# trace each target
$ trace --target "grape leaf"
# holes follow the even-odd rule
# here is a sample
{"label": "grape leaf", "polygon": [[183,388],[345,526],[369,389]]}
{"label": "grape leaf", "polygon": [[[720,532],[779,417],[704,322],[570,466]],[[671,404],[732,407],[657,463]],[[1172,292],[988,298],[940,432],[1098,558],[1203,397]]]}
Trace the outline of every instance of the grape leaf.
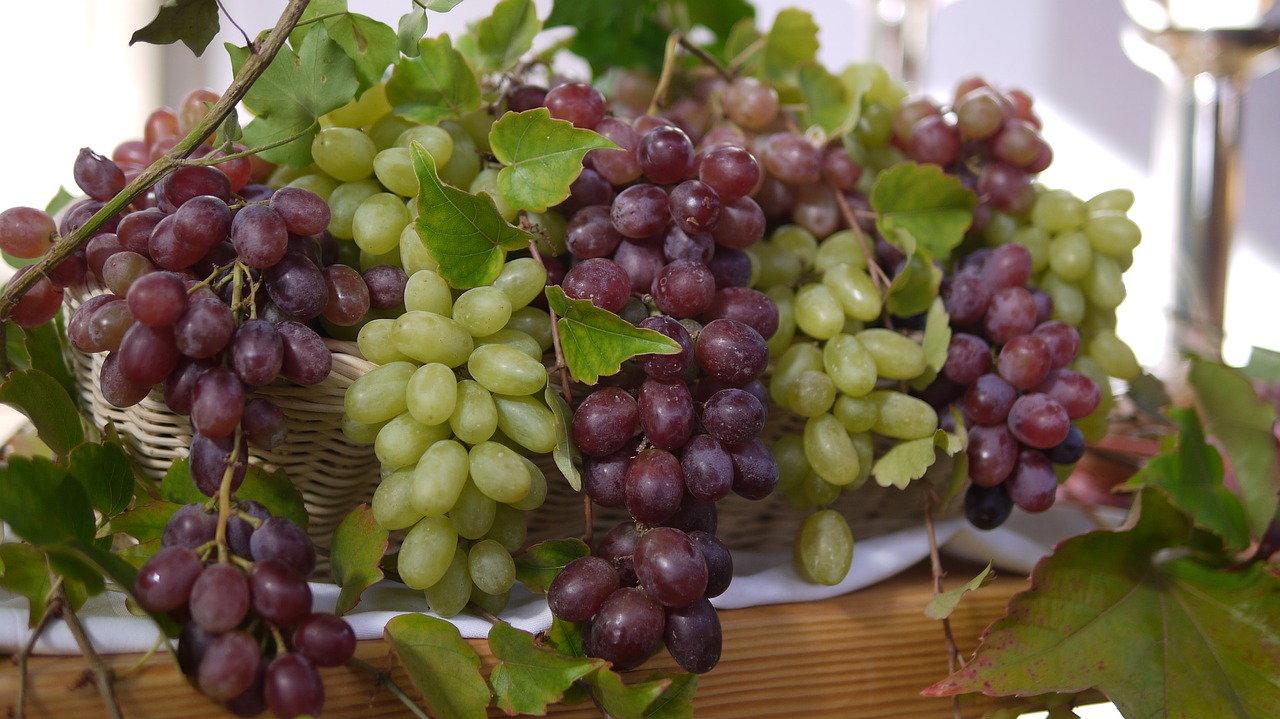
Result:
{"label": "grape leaf", "polygon": [[615,719],[643,719],[646,715],[645,709],[653,704],[674,683],[670,677],[661,676],[657,679],[650,680],[630,685],[626,684],[618,673],[607,669],[600,669],[586,680],[592,687],[592,693],[605,713]]}
{"label": "grape leaf", "polygon": [[894,238],[899,230],[909,233],[915,240],[918,248],[931,259],[947,261],[952,249],[959,245],[971,223],[977,197],[955,177],[946,174],[936,165],[902,162],[880,173],[873,186],[869,200],[872,208],[877,214],[876,222],[878,230],[887,238]]}
{"label": "grape leaf", "polygon": [[938,620],[948,618],[954,611],[965,594],[978,589],[990,583],[995,577],[992,564],[988,563],[986,567],[970,581],[965,584],[938,594],[931,598],[927,604],[924,611],[925,615],[931,619]]}
{"label": "grape leaf", "polygon": [[69,456],[69,471],[83,486],[92,506],[108,518],[113,517],[127,508],[133,499],[135,481],[132,463],[128,455],[119,443],[84,443],[73,448]]}
{"label": "grape leaf", "polygon": [[581,657],[587,656],[582,646],[582,629],[577,623],[565,621],[553,616],[551,627],[545,632],[544,637],[546,644],[552,649],[564,656]]}
{"label": "grape leaf", "polygon": [[438,177],[434,160],[418,142],[410,147],[415,171],[419,183],[417,233],[434,259],[439,263],[439,272],[453,287],[462,289],[488,285],[500,274],[508,250],[526,247],[531,236],[527,232],[512,226],[503,219],[489,197],[470,194],[443,183]]}
{"label": "grape leaf", "polygon": [[182,41],[197,57],[201,55],[220,29],[217,0],[168,0],[161,5],[155,18],[144,27],[134,32],[129,42],[130,46],[138,42],[162,45]]}
{"label": "grape leaf", "polygon": [[160,491],[161,499],[181,505],[206,502],[210,499],[196,488],[190,470],[188,458],[183,458],[174,461],[170,466],[161,480]]}
{"label": "grape leaf", "polygon": [[31,459],[12,457],[0,471],[0,484],[5,488],[0,494],[0,521],[7,522],[16,534],[35,545],[58,545],[77,539],[91,542],[95,533],[95,520],[92,507],[82,485],[63,468],[46,459]]}
{"label": "grape leaf", "polygon": [[283,470],[268,471],[259,466],[251,464],[247,469],[244,480],[235,493],[237,499],[259,501],[274,515],[288,519],[304,530],[308,527],[309,516],[301,492],[290,480]]}
{"label": "grape leaf", "polygon": [[1192,360],[1189,380],[1204,415],[1208,431],[1222,443],[1236,476],[1249,527],[1254,537],[1261,537],[1277,510],[1280,482],[1273,431],[1276,415],[1274,408],[1259,398],[1247,378],[1238,371],[1220,364],[1202,360]]}
{"label": "grape leaf", "polygon": [[897,245],[903,248],[908,257],[907,262],[891,283],[884,304],[892,315],[903,317],[909,317],[927,311],[937,297],[943,273],[936,265],[915,251],[916,246],[914,238],[908,233],[899,229],[895,238]]}
{"label": "grape leaf", "polygon": [[[90,541],[78,538],[63,545],[48,548],[51,562],[56,562],[56,569],[60,574],[78,576],[84,581],[90,594],[95,595],[102,591],[102,578],[109,578],[116,584],[116,588],[130,596],[137,576],[137,569],[109,549]],[[109,547],[110,538],[103,538]]]}
{"label": "grape leaf", "polygon": [[[253,112],[255,117],[244,130],[245,143],[254,148],[288,140],[284,144],[260,151],[259,156],[271,162],[300,168],[311,162],[310,142],[319,128],[319,117],[346,104],[355,96],[359,83],[356,64],[331,37],[324,25],[317,25],[307,33],[296,53],[291,47],[283,47],[243,99],[244,106]],[[227,43],[226,48],[231,58],[233,71],[237,74],[249,55],[249,49]]]}
{"label": "grape leaf", "polygon": [[172,516],[182,505],[164,500],[156,500],[126,511],[112,518],[110,524],[110,530],[114,533],[123,533],[133,537],[142,543],[160,539],[168,522]]}
{"label": "grape leaf", "polygon": [[557,440],[552,456],[554,462],[571,487],[576,491],[581,491],[581,475],[577,467],[581,460],[581,453],[572,440],[571,431],[571,423],[572,411],[568,404],[549,382],[544,392],[544,398],[553,413]]}
{"label": "grape leaf", "polygon": [[[690,719],[694,716],[692,702],[696,691],[698,680],[697,675],[690,673],[665,675],[671,682],[658,698],[653,701],[645,710],[644,715],[645,719]],[[658,679],[664,676],[659,674],[650,679]]]}
{"label": "grape leaf", "polygon": [[334,531],[330,548],[331,571],[335,581],[341,588],[335,610],[338,615],[346,614],[359,603],[362,592],[383,578],[380,562],[387,551],[389,533],[374,520],[372,511],[368,504],[361,504],[352,510]]}
{"label": "grape leaf", "polygon": [[509,715],[523,714],[544,715],[549,705],[560,701],[568,688],[577,680],[602,668],[605,662],[599,659],[565,656],[536,644],[533,635],[513,628],[505,622],[499,622],[491,628],[488,637],[490,649],[499,662],[492,670],[489,681],[493,689],[496,705]]}
{"label": "grape leaf", "polygon": [[490,698],[490,691],[480,671],[481,660],[472,647],[463,639],[455,626],[444,620],[421,614],[405,614],[393,618],[385,625],[384,633],[428,707],[432,715],[441,719],[485,719]]}
{"label": "grape leaf", "polygon": [[163,548],[161,538],[156,538],[142,542],[126,545],[115,552],[123,560],[136,568],[140,568],[148,559],[156,554]]}
{"label": "grape leaf", "polygon": [[949,322],[949,315],[946,311],[944,303],[941,297],[935,297],[930,306],[927,317],[922,345],[925,353],[928,367],[936,372],[940,372],[946,361],[952,334]]}
{"label": "grape leaf", "polygon": [[871,472],[877,483],[882,487],[892,486],[902,489],[915,480],[923,476],[927,470],[936,461],[935,440],[934,436],[920,439],[900,441],[874,461]]}
{"label": "grape leaf", "polygon": [[582,160],[587,152],[596,148],[617,148],[614,143],[593,131],[576,128],[568,121],[551,118],[546,108],[537,108],[518,113],[508,112],[494,123],[490,132],[490,144],[495,157],[505,165],[499,172],[497,180],[499,191],[511,207],[536,212],[545,212],[549,206],[559,203],[568,197],[570,184],[578,177],[583,168]]}
{"label": "grape leaf", "polygon": [[443,34],[435,38],[425,37],[419,41],[419,57],[401,58],[394,67],[386,88],[388,100],[397,114],[427,124],[434,124],[444,119],[457,116],[479,107],[481,100],[481,90],[475,73],[466,60],[452,45],[449,35]]}
{"label": "grape leaf", "polygon": [[386,69],[399,58],[396,32],[383,23],[361,14],[348,11],[347,0],[311,0],[298,26],[290,36],[290,43],[295,47],[299,47],[311,27],[304,22],[321,18],[331,40],[341,47],[354,64],[359,84],[352,97],[357,97],[366,89],[380,82]]}
{"label": "grape leaf", "polygon": [[843,82],[818,62],[807,62],[799,66],[797,80],[808,111],[808,122],[821,127],[830,136],[837,136],[851,129],[857,118],[854,112],[855,104],[849,90]]}
{"label": "grape leaf", "polygon": [[44,371],[66,390],[68,395],[73,399],[78,396],[80,388],[67,363],[67,349],[64,339],[65,333],[60,314],[53,321],[30,328],[21,328],[16,325],[10,325],[10,331],[20,330],[29,364],[23,368],[38,369]]}
{"label": "grape leaf", "polygon": [[737,64],[745,74],[755,76],[760,75],[763,62],[762,41],[764,36],[756,26],[753,18],[739,20],[731,29],[725,41],[723,56],[726,62]]}
{"label": "grape leaf", "polygon": [[576,30],[569,44],[569,50],[588,62],[595,76],[602,76],[610,67],[629,68],[644,68],[655,72],[659,71],[669,30],[658,22],[660,3],[656,0],[634,0],[630,2],[601,2],[597,0],[554,0],[551,11],[545,22],[546,27],[569,26]]}
{"label": "grape leaf", "polygon": [[38,368],[11,372],[0,386],[0,401],[13,407],[28,417],[39,433],[41,439],[58,455],[65,456],[71,449],[85,440],[82,418],[74,402],[62,385],[49,374]]}
{"label": "grape leaf", "polygon": [[478,69],[486,71],[504,71],[512,68],[531,47],[534,39],[543,26],[537,16],[536,8],[531,0],[501,0],[493,8],[489,15],[476,24],[475,29]]}
{"label": "grape leaf", "polygon": [[1154,457],[1123,485],[1124,490],[1137,490],[1148,486],[1157,488],[1164,492],[1172,505],[1192,519],[1196,526],[1209,530],[1223,539],[1228,547],[1239,551],[1249,544],[1249,532],[1243,508],[1236,496],[1222,485],[1223,463],[1218,451],[1206,443],[1196,412],[1189,409],[1172,409],[1169,414],[1179,428],[1178,439],[1170,438],[1166,450]]}
{"label": "grape leaf", "polygon": [[424,8],[415,5],[410,11],[399,18],[397,29],[397,42],[400,53],[411,58],[416,58],[420,55],[419,44],[426,33],[428,26],[428,19]]}
{"label": "grape leaf", "polygon": [[689,21],[692,26],[704,26],[716,36],[716,41],[705,46],[714,54],[719,53],[726,43],[734,27],[741,21],[754,22],[755,8],[745,0],[697,0],[683,3],[687,10]]}
{"label": "grape leaf", "polygon": [[54,196],[49,201],[44,208],[46,212],[51,215],[57,215],[62,209],[76,199],[65,187],[60,185]]}
{"label": "grape leaf", "polygon": [[563,567],[575,559],[588,555],[590,551],[586,544],[575,538],[568,538],[545,541],[534,545],[514,558],[517,579],[530,591],[536,593],[545,593],[550,583]]}
{"label": "grape leaf", "polygon": [[444,13],[451,10],[464,0],[426,0],[424,4],[425,8],[435,12]]}
{"label": "grape leaf", "polygon": [[1248,377],[1268,383],[1280,383],[1280,352],[1256,346],[1252,349],[1247,363],[1242,370]]}
{"label": "grape leaf", "polygon": [[601,375],[615,374],[627,359],[644,354],[675,354],[681,350],[677,342],[655,331],[634,326],[612,313],[594,306],[590,301],[570,299],[559,286],[551,285],[545,291],[549,304],[559,317],[557,324],[566,365],[574,378],[589,385],[595,384]]}
{"label": "grape leaf", "polygon": [[1012,597],[1007,615],[989,626],[973,659],[964,668],[925,690],[927,697],[979,691],[989,695],[1030,695],[1100,689],[1125,717],[1272,717],[1280,715],[1280,683],[1275,682],[1275,658],[1280,651],[1280,580],[1256,563],[1236,572],[1220,572],[1183,553],[1161,552],[1165,547],[1185,541],[1191,530],[1185,519],[1152,490],[1142,492],[1139,518],[1133,529],[1121,532],[1097,531],[1067,539],[1032,571],[1031,588]]}
{"label": "grape leaf", "polygon": [[29,606],[29,626],[34,626],[44,612],[45,603],[52,588],[46,557],[43,552],[29,544],[18,542],[0,542],[0,561],[3,565],[3,571],[0,571],[0,586],[13,593],[27,598]]}
{"label": "grape leaf", "polygon": [[809,12],[795,8],[785,8],[776,15],[773,24],[766,37],[763,59],[763,66],[766,77],[776,80],[787,79],[804,64],[816,62],[819,45],[818,36],[818,26]]}

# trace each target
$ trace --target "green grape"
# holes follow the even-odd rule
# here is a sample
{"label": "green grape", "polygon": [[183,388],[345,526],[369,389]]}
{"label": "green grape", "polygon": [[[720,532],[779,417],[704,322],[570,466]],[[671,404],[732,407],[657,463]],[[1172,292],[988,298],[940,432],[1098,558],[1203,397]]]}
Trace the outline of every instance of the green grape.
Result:
{"label": "green grape", "polygon": [[849,434],[859,458],[860,468],[857,479],[847,487],[852,490],[859,488],[870,478],[875,458],[875,451],[874,440],[870,432],[859,432]]}
{"label": "green grape", "polygon": [[814,270],[819,273],[824,273],[838,265],[845,265],[865,271],[868,267],[866,256],[859,235],[852,230],[846,229],[835,232],[824,239],[817,249],[814,260]]}
{"label": "green grape", "polygon": [[777,361],[770,380],[769,391],[773,403],[786,408],[791,385],[805,370],[823,370],[823,352],[811,343],[797,343],[788,348]]}
{"label": "green grape", "polygon": [[528,471],[531,482],[530,492],[526,497],[516,502],[504,505],[523,512],[538,509],[545,501],[549,488],[545,474],[538,465],[523,454],[518,455]]}
{"label": "green grape", "polygon": [[1037,226],[1029,225],[1018,229],[1014,236],[1014,242],[1021,244],[1028,250],[1032,260],[1032,272],[1040,272],[1049,265],[1049,253],[1051,241],[1050,234]]}
{"label": "green grape", "polygon": [[497,540],[483,539],[473,544],[469,552],[469,569],[474,586],[488,594],[498,595],[510,590],[515,580],[515,566],[510,553]]}
{"label": "green grape", "polygon": [[418,181],[413,167],[410,149],[399,147],[391,147],[380,151],[374,157],[374,173],[380,183],[389,190],[397,195],[404,197],[412,197],[418,194]]}
{"label": "green grape", "polygon": [[383,192],[367,197],[356,210],[352,220],[352,235],[355,242],[362,250],[376,254],[384,254],[398,248],[400,236],[409,221],[408,211],[397,195]]}
{"label": "green grape", "polygon": [[441,127],[430,125],[415,125],[404,130],[395,140],[395,147],[409,149],[414,142],[419,143],[435,162],[438,171],[443,166],[450,162],[456,149],[453,135]]}
{"label": "green grape", "polygon": [[1114,259],[1100,253],[1095,253],[1094,261],[1089,273],[1080,283],[1085,296],[1091,304],[1104,309],[1114,309],[1122,303],[1126,295],[1126,289],[1123,282],[1122,273]]}
{"label": "green grape", "polygon": [[425,424],[415,419],[410,412],[399,414],[380,428],[374,443],[375,454],[384,466],[399,468],[414,465],[428,448],[437,442],[450,436],[451,432],[447,424]]}
{"label": "green grape", "polygon": [[1087,416],[1073,421],[1074,426],[1078,427],[1087,442],[1097,442],[1107,437],[1110,427],[1110,416],[1105,412],[1097,410]]}
{"label": "green grape", "polygon": [[799,261],[802,273],[812,270],[815,265],[816,254],[818,249],[818,240],[806,229],[800,225],[788,224],[777,228],[771,235],[768,241],[775,246],[786,249],[793,253]]}
{"label": "green grape", "polygon": [[532,359],[542,361],[543,351],[537,340],[525,333],[517,330],[503,328],[487,336],[474,338],[477,347],[492,344],[506,345],[517,349]]}
{"label": "green grape", "polygon": [[409,311],[424,311],[451,318],[453,310],[453,296],[447,281],[434,270],[420,270],[410,274],[404,290],[405,308]]}
{"label": "green grape", "polygon": [[478,539],[488,532],[495,518],[496,502],[479,490],[470,477],[465,484],[453,508],[449,513],[460,536],[469,539]]}
{"label": "green grape", "polygon": [[394,146],[397,139],[405,130],[417,126],[417,122],[392,113],[388,112],[370,126],[367,133],[378,151],[383,150]]}
{"label": "green grape", "polygon": [[328,201],[332,193],[339,185],[339,181],[323,173],[310,173],[296,178],[288,182],[286,186],[295,187],[311,191]]}
{"label": "green grape", "polygon": [[882,146],[887,143],[892,133],[892,112],[882,105],[872,103],[864,106],[855,130],[855,136],[859,142],[868,147]]}
{"label": "green grape", "polygon": [[538,391],[544,387],[547,381],[547,371],[540,361],[531,358],[516,348],[505,345],[482,345],[474,349],[466,363],[470,376],[491,392],[496,394],[519,395],[527,395]]}
{"label": "green grape", "polygon": [[482,286],[466,290],[455,299],[452,317],[464,326],[473,337],[483,337],[494,333],[503,328],[511,318],[512,305],[506,294],[499,288],[491,286]]}
{"label": "green grape", "polygon": [[486,107],[463,113],[459,118],[459,122],[464,127],[471,138],[476,144],[478,151],[485,153],[491,153],[489,137],[495,118],[493,112]]}
{"label": "green grape", "polygon": [[525,498],[531,490],[532,480],[527,468],[521,460],[521,455],[506,446],[491,440],[473,446],[470,451],[470,472],[472,480],[480,491],[497,502],[512,504]]}
{"label": "green grape", "polygon": [[831,483],[824,479],[815,471],[810,470],[805,476],[800,486],[800,496],[803,500],[799,506],[806,509],[829,505],[837,501],[842,490],[842,486]]}
{"label": "green grape", "polygon": [[438,581],[425,589],[425,597],[431,611],[442,617],[447,618],[455,616],[465,609],[470,598],[473,585],[469,571],[469,558],[466,548],[458,545],[448,568]]}
{"label": "green grape", "polygon": [[1084,320],[1086,309],[1086,302],[1084,294],[1079,287],[1060,278],[1053,271],[1047,271],[1041,278],[1037,284],[1053,299],[1053,319],[1062,321],[1074,327],[1078,327]]}
{"label": "green grape", "polygon": [[829,287],[823,284],[810,283],[801,286],[796,294],[794,302],[794,312],[796,324],[799,330],[816,339],[825,340],[838,334],[843,328],[845,320],[845,313],[839,300]]}
{"label": "green grape", "polygon": [[830,267],[823,275],[822,283],[832,291],[847,317],[864,322],[875,320],[880,316],[882,309],[882,302],[878,291],[871,277],[862,269],[846,264]]}
{"label": "green grape", "polygon": [[768,242],[758,242],[744,250],[755,259],[753,265],[759,268],[758,275],[752,279],[752,286],[765,288],[781,285],[791,286],[801,275],[802,271],[800,260],[793,252]]}
{"label": "green grape", "polygon": [[811,466],[816,473],[830,483],[842,486],[850,484],[855,481],[860,470],[859,459],[848,434],[838,420],[829,413],[807,419],[803,433],[803,442],[806,455]]}
{"label": "green grape", "polygon": [[514,223],[518,218],[519,210],[509,205],[499,190],[497,181],[498,170],[494,168],[485,168],[480,171],[472,181],[467,191],[474,195],[483,195],[488,197],[493,203],[499,215],[508,223]]}
{"label": "green grape", "polygon": [[489,594],[476,587],[473,581],[470,603],[492,614],[496,615],[502,612],[506,607],[509,602],[510,596],[510,591],[504,592],[500,594]]}
{"label": "green grape", "polygon": [[447,422],[453,412],[457,397],[457,380],[452,369],[440,363],[427,363],[417,368],[407,384],[407,402],[408,410],[415,420],[426,425],[436,425]]}
{"label": "green grape", "polygon": [[395,320],[393,339],[398,350],[422,363],[439,362],[449,367],[456,367],[467,361],[475,346],[471,336],[461,324],[447,317],[426,311],[407,311]]}
{"label": "green grape", "polygon": [[1128,381],[1135,379],[1141,374],[1141,367],[1132,349],[1111,330],[1098,330],[1090,337],[1088,354],[1109,376]]}
{"label": "green grape", "polygon": [[400,266],[411,276],[420,271],[435,271],[440,267],[438,263],[428,250],[418,233],[416,223],[410,223],[405,227],[400,236],[399,244],[400,256]]}
{"label": "green grape", "polygon": [[777,329],[772,336],[766,342],[767,348],[771,357],[781,356],[791,344],[794,338],[796,330],[794,314],[794,292],[786,285],[775,285],[765,290],[765,294],[773,300],[777,309],[779,320]]}
{"label": "green grape", "polygon": [[413,478],[408,499],[420,516],[433,517],[445,515],[453,509],[468,479],[469,457],[466,449],[458,441],[443,438],[427,448],[413,469]]}
{"label": "green grape", "polygon": [[527,536],[527,520],[524,511],[515,508],[510,505],[497,504],[494,519],[490,528],[484,535],[484,539],[494,539],[510,553],[515,553],[523,549]]}
{"label": "green grape", "polygon": [[769,449],[778,467],[779,477],[776,490],[782,492],[799,485],[811,470],[807,458],[805,457],[802,437],[794,434],[788,434],[781,437],[770,445]]}
{"label": "green grape", "polygon": [[855,335],[841,333],[828,340],[822,349],[822,359],[824,371],[830,376],[836,387],[843,393],[852,397],[861,397],[873,389],[877,380],[878,373],[876,360],[871,353]]}
{"label": "green grape", "polygon": [[437,583],[447,571],[457,549],[458,533],[449,517],[427,517],[420,520],[410,529],[402,543],[398,556],[397,569],[401,579],[410,588],[422,590]]}
{"label": "green grape", "polygon": [[371,507],[374,518],[380,527],[391,531],[409,528],[422,518],[422,514],[416,511],[409,500],[413,477],[412,467],[396,470],[382,479],[374,492],[371,503]]}
{"label": "green grape", "polygon": [[449,419],[450,426],[456,436],[462,441],[472,445],[478,444],[491,438],[497,429],[498,419],[496,404],[491,393],[474,380],[468,379],[457,382],[457,400],[454,410]]}
{"label": "green grape", "polygon": [[1137,224],[1122,211],[1112,210],[1098,210],[1089,214],[1083,230],[1096,251],[1118,259],[1131,253],[1141,242],[1141,231]]}
{"label": "green grape", "polygon": [[993,210],[987,223],[982,232],[982,237],[986,244],[996,246],[1013,242],[1018,226],[1018,220],[1009,214]]}
{"label": "green grape", "polygon": [[836,388],[830,377],[824,371],[808,370],[801,373],[791,384],[787,394],[787,407],[797,414],[804,417],[813,417],[826,413],[835,401]]}
{"label": "green grape", "polygon": [[876,405],[877,419],[871,430],[878,434],[904,440],[923,439],[932,436],[938,426],[937,412],[925,401],[907,394],[893,390],[873,390],[866,398]]}
{"label": "green grape", "polygon": [[344,436],[356,443],[364,445],[371,445],[375,442],[377,434],[386,422],[368,423],[358,422],[344,412],[341,421],[341,426]]}
{"label": "green grape", "polygon": [[360,180],[352,182],[345,182],[333,189],[328,199],[331,215],[328,229],[335,238],[342,240],[350,240],[354,239],[353,228],[354,217],[358,209],[367,198],[380,193],[381,189],[377,183],[370,180]]}
{"label": "green grape", "polygon": [[850,434],[867,432],[875,425],[878,418],[878,405],[868,397],[854,397],[842,394],[836,400],[832,413],[841,423]]}
{"label": "green grape", "polygon": [[377,151],[374,142],[360,130],[352,128],[336,127],[321,129],[312,139],[311,150],[312,156],[317,166],[336,179],[346,182],[361,180],[368,177],[373,172],[373,159]]}
{"label": "green grape", "polygon": [[838,585],[846,577],[850,568],[854,551],[854,542],[851,531],[845,518],[838,511],[828,509],[815,512],[803,521],[796,537],[794,548],[794,565],[798,574],[807,581],[828,586]]}
{"label": "green grape", "polygon": [[547,277],[546,269],[539,260],[530,257],[523,257],[510,260],[505,263],[499,275],[493,282],[493,286],[503,291],[507,297],[513,310],[524,307],[543,294]]}
{"label": "green grape", "polygon": [[344,398],[344,409],[353,420],[367,424],[385,422],[408,410],[405,391],[416,366],[409,362],[393,362],[375,368],[356,379],[346,390]]}
{"label": "green grape", "polygon": [[1093,251],[1088,239],[1083,232],[1076,230],[1059,233],[1050,243],[1049,252],[1049,268],[1057,276],[1068,282],[1078,282],[1088,275],[1093,263]]}
{"label": "green grape", "polygon": [[545,353],[553,347],[550,315],[547,311],[537,307],[525,306],[513,311],[510,319],[505,328],[523,332],[534,338]]}
{"label": "green grape", "polygon": [[1033,225],[1047,233],[1054,234],[1078,228],[1084,223],[1086,216],[1086,207],[1084,202],[1068,191],[1062,190],[1046,190],[1039,193],[1030,213],[1030,219]]}
{"label": "green grape", "polygon": [[450,135],[453,141],[453,150],[447,162],[436,162],[440,178],[455,187],[468,187],[481,168],[481,162],[476,145],[463,126],[453,121],[446,120],[440,123],[440,127]]}
{"label": "green grape", "polygon": [[565,243],[565,234],[567,227],[567,221],[565,217],[556,211],[550,211],[543,213],[526,212],[525,217],[526,228],[534,234],[537,250],[544,256],[561,256],[567,251]]}
{"label": "green grape", "polygon": [[494,393],[493,398],[497,409],[498,429],[521,447],[535,453],[549,453],[557,446],[555,419],[550,409],[537,398],[527,395],[512,396]]}
{"label": "green grape", "polygon": [[270,174],[266,183],[272,187],[281,187],[286,185],[293,180],[308,174],[321,174],[324,172],[313,163],[303,167],[291,167],[287,165],[278,165]]}
{"label": "green grape", "polygon": [[1121,188],[1102,192],[1086,201],[1085,205],[1088,212],[1092,213],[1096,211],[1111,210],[1122,212],[1127,212],[1133,205],[1135,198],[1134,193],[1130,190]]}
{"label": "green grape", "polygon": [[319,118],[322,127],[337,126],[352,128],[359,128],[371,126],[380,118],[392,110],[387,98],[385,84],[379,83],[368,88],[357,98]]}
{"label": "green grape", "polygon": [[904,380],[914,379],[924,373],[928,366],[923,347],[909,337],[885,328],[869,328],[858,333],[856,337],[873,358],[879,376],[887,379]]}

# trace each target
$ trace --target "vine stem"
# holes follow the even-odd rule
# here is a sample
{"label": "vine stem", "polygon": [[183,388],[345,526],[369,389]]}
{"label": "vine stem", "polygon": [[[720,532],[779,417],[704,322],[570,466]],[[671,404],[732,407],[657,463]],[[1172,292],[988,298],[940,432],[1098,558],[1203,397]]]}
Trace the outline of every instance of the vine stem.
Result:
{"label": "vine stem", "polygon": [[684,33],[677,31],[675,35],[680,46],[695,56],[704,63],[714,69],[721,77],[727,81],[731,81],[735,79],[735,75],[716,58],[701,47],[690,41]]}
{"label": "vine stem", "polygon": [[385,687],[406,707],[409,712],[419,719],[431,719],[424,711],[392,679],[389,673],[381,671],[364,661],[353,657],[348,662],[348,666],[358,669],[370,675],[375,681],[375,687]]}
{"label": "vine stem", "polygon": [[64,590],[60,584],[58,592],[64,603],[62,615],[80,650],[88,663],[104,702],[109,719],[124,719],[114,691],[112,670],[103,661],[94,648],[77,616],[66,599]]}
{"label": "vine stem", "polygon": [[[274,27],[251,52],[228,88],[210,108],[208,114],[184,137],[159,159],[150,165],[79,228],[59,240],[41,260],[33,265],[31,270],[14,279],[0,295],[0,322],[7,321],[21,298],[36,282],[86,243],[103,224],[141,196],[163,176],[187,157],[222,123],[275,58],[311,0],[290,0]],[[9,371],[9,361],[6,349],[0,343],[0,371]]]}
{"label": "vine stem", "polygon": [[[924,517],[929,546],[929,553],[932,573],[934,596],[943,593],[943,579],[945,573],[942,567],[933,518],[933,513],[937,498],[931,488],[927,495],[924,508]],[[949,674],[953,674],[960,668],[959,652],[948,617],[941,618],[947,651]],[[959,696],[952,696],[952,706],[955,719],[962,719],[962,715]]]}
{"label": "vine stem", "polygon": [[665,100],[674,73],[679,42],[678,33],[673,33],[667,38],[662,69],[655,90],[653,97],[647,111],[651,115],[656,115]]}
{"label": "vine stem", "polygon": [[870,246],[868,239],[857,220],[857,216],[840,190],[833,185],[829,186],[836,200],[843,218],[858,239],[866,259],[869,271],[882,297],[886,296],[891,281],[876,261],[875,257],[874,248]]}
{"label": "vine stem", "polygon": [[[51,620],[62,615],[63,611],[63,601],[61,591],[51,596],[42,615],[33,628],[30,638],[19,653],[17,660],[19,671],[19,676],[16,701],[15,719],[24,719],[29,659],[39,638]],[[61,578],[56,578],[55,590],[61,590]]]}

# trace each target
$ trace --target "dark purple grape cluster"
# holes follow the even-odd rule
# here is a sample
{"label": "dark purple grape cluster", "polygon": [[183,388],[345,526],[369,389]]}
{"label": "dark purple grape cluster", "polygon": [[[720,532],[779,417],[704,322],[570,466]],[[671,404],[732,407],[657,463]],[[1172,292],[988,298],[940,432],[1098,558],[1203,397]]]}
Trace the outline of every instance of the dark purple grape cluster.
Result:
{"label": "dark purple grape cluster", "polygon": [[161,538],[162,549],[142,565],[133,589],[137,603],[149,613],[166,615],[182,626],[176,651],[181,670],[207,695],[238,716],[256,716],[269,708],[278,717],[318,716],[324,704],[324,687],[318,668],[342,665],[353,656],[357,639],[348,623],[336,615],[312,611],[312,593],[306,579],[316,567],[316,550],[305,531],[288,519],[272,516],[264,505],[247,499],[234,504],[219,533],[220,514],[201,503],[185,505],[172,515]]}

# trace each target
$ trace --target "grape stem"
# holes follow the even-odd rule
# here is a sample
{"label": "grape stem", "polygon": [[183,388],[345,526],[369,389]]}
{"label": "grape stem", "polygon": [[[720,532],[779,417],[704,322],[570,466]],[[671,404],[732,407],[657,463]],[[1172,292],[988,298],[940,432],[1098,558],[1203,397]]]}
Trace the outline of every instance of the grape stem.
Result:
{"label": "grape stem", "polygon": [[62,616],[87,662],[104,701],[109,719],[124,719],[113,686],[114,677],[110,668],[104,663],[88,638],[77,616],[66,599],[64,584],[58,587],[57,598],[63,605]]}
{"label": "grape stem", "polygon": [[238,424],[235,430],[227,467],[220,482],[218,499],[219,509],[215,539],[220,563],[229,561],[230,552],[227,537],[227,527],[229,520],[233,513],[231,506],[231,484],[239,457],[239,450],[242,439],[242,429]]}
{"label": "grape stem", "polygon": [[732,81],[736,76],[716,58],[701,47],[690,41],[683,32],[675,31],[675,35],[680,46],[716,71],[721,77],[727,81]]}
{"label": "grape stem", "polygon": [[[553,343],[553,349],[555,357],[555,368],[560,375],[561,391],[571,410],[574,406],[571,385],[571,379],[563,353],[560,335],[558,329],[558,319],[554,309],[547,307],[550,318],[550,330]],[[529,248],[532,257],[542,264],[542,258],[534,240],[530,239]]]}
{"label": "grape stem", "polygon": [[347,661],[349,666],[369,674],[375,681],[375,687],[385,687],[406,707],[409,712],[419,719],[431,719],[396,683],[389,673],[380,671],[363,660],[354,657]]}
{"label": "grape stem", "polygon": [[651,115],[656,115],[659,107],[663,105],[675,70],[677,51],[679,46],[678,33],[673,33],[668,37],[665,48],[663,64],[660,76],[655,88],[654,94],[647,111]]}
{"label": "grape stem", "polygon": [[[40,279],[86,243],[106,221],[131,204],[181,161],[187,157],[222,123],[275,58],[311,0],[290,0],[273,29],[257,44],[251,43],[252,51],[227,89],[200,122],[170,150],[149,166],[79,228],[57,242],[46,255],[27,272],[11,281],[0,295],[0,322],[7,321],[23,295]],[[0,371],[9,371],[9,358],[3,342],[5,326],[0,323]]]}
{"label": "grape stem", "polygon": [[[929,487],[924,506],[924,519],[928,541],[934,593],[935,597],[943,592],[943,579],[945,573],[942,567],[933,518],[934,509],[938,502],[936,494]],[[948,617],[943,617],[941,621],[947,649],[949,675],[953,674],[958,670],[960,662],[958,649]],[[955,719],[963,719],[958,695],[954,695],[951,700]]]}
{"label": "grape stem", "polygon": [[841,191],[832,184],[828,183],[836,200],[843,218],[858,239],[867,262],[868,270],[872,277],[882,298],[886,296],[892,281],[888,277],[876,261],[874,250],[869,244],[868,239],[858,223],[856,215]]}

